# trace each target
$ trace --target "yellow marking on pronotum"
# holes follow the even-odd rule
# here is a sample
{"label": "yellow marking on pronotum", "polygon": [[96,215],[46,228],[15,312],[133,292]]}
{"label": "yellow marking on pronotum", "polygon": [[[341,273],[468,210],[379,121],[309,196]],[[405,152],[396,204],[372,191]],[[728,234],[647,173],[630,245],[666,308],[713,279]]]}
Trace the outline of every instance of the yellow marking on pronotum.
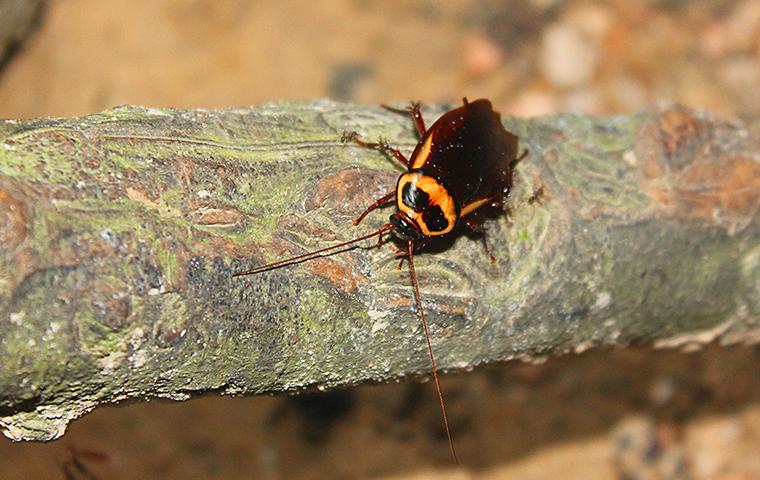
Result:
{"label": "yellow marking on pronotum", "polygon": [[[400,177],[397,190],[397,202],[398,208],[417,224],[423,234],[427,236],[438,236],[443,235],[451,231],[455,226],[457,221],[456,206],[453,198],[442,184],[438,182],[432,177],[423,175],[419,173],[406,173]],[[447,226],[444,230],[436,231],[431,231],[426,224],[422,216],[422,212],[417,212],[410,206],[405,204],[403,200],[403,186],[407,183],[412,183],[416,188],[425,192],[429,198],[429,205],[435,205],[441,208],[441,210],[447,222]]]}
{"label": "yellow marking on pronotum", "polygon": [[460,214],[461,218],[484,205],[493,199],[493,197],[487,198],[480,200],[474,201],[467,205],[461,210]]}
{"label": "yellow marking on pronotum", "polygon": [[421,168],[427,161],[429,157],[431,151],[433,138],[433,132],[429,132],[417,155],[414,157],[414,161],[411,166],[412,169],[417,169]]}

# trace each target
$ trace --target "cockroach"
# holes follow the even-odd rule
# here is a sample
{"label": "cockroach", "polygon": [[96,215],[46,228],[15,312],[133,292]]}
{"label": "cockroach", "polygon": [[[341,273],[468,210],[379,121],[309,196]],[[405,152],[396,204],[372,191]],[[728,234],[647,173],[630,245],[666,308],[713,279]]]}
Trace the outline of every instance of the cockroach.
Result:
{"label": "cockroach", "polygon": [[454,444],[420,293],[413,257],[429,240],[453,234],[459,228],[485,236],[484,220],[492,215],[502,213],[512,186],[515,166],[527,153],[517,156],[518,137],[503,128],[499,113],[495,112],[489,100],[481,99],[471,102],[464,98],[463,105],[442,115],[430,128],[426,128],[419,103],[412,103],[409,109],[385,108],[394,112],[411,116],[420,138],[409,159],[401,152],[382,140],[376,143],[362,141],[355,132],[344,133],[342,140],[380,151],[397,159],[407,170],[398,177],[395,188],[368,206],[353,222],[356,226],[372,211],[394,200],[398,211],[390,216],[389,222],[372,232],[338,244],[233,274],[239,276],[259,273],[312,259],[374,237],[381,243],[384,233],[392,231],[407,247],[398,251],[408,263],[418,313],[423,329],[443,421],[453,459],[459,463]]}

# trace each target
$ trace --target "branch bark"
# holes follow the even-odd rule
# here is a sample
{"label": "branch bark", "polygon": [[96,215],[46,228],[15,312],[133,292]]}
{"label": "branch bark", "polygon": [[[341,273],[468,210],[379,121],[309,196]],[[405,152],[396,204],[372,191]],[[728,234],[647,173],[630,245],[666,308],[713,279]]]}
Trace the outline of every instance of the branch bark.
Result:
{"label": "branch bark", "polygon": [[[389,210],[372,213],[359,228],[349,221],[373,200],[394,187],[398,168],[381,154],[338,142],[344,128],[368,138],[385,137],[409,151],[415,142],[411,121],[378,108],[321,101],[225,111],[184,111],[123,107],[81,118],[0,122],[0,427],[14,440],[48,440],[62,436],[69,421],[102,404],[133,398],[159,397],[179,400],[214,389],[224,394],[253,394],[353,384],[428,372],[429,366],[407,270],[398,271],[392,250],[374,245],[245,278],[230,278],[232,272],[348,239],[384,222]],[[760,336],[760,248],[757,219],[760,201],[760,130],[755,126],[674,106],[633,116],[598,118],[569,115],[503,121],[531,153],[519,167],[509,216],[490,224],[488,239],[499,262],[491,265],[479,242],[464,236],[426,250],[416,261],[435,352],[442,368],[465,369],[484,363],[642,341],[669,347],[757,341]],[[442,109],[426,109],[428,122]],[[528,200],[541,189],[539,202]]]}

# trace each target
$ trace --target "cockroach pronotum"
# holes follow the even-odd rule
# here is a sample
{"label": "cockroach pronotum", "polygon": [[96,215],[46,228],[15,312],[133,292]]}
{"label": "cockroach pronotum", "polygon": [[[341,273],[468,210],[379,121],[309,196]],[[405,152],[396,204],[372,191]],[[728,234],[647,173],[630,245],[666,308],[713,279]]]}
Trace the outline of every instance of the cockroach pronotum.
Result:
{"label": "cockroach pronotum", "polygon": [[463,105],[444,114],[427,129],[418,103],[412,103],[410,108],[402,110],[384,107],[394,112],[411,115],[420,139],[408,160],[402,152],[383,141],[372,143],[361,140],[355,132],[344,133],[343,142],[352,141],[361,146],[378,150],[397,159],[407,170],[399,176],[395,188],[368,206],[353,222],[356,226],[372,211],[396,199],[397,212],[390,216],[389,222],[372,232],[338,244],[233,274],[239,276],[259,273],[315,258],[334,250],[343,248],[377,236],[379,244],[386,232],[391,231],[406,244],[402,259],[408,261],[417,309],[423,329],[444,425],[453,459],[458,462],[436,365],[414,265],[413,254],[421,249],[428,240],[453,233],[460,227],[484,236],[484,220],[492,215],[502,213],[512,186],[514,167],[527,153],[517,156],[518,137],[502,127],[500,115],[492,109],[491,102],[483,98],[469,103],[465,97]]}

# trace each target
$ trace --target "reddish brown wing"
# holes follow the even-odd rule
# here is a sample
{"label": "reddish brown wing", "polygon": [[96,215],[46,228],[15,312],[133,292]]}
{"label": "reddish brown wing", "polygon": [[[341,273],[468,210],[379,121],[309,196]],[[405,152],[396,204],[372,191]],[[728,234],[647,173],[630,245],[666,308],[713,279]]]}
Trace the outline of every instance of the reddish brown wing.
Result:
{"label": "reddish brown wing", "polygon": [[512,181],[512,163],[517,157],[517,137],[504,129],[499,114],[493,111],[491,102],[482,98],[446,113],[429,128],[413,152],[410,163],[410,171],[418,170],[437,179],[449,192],[454,198],[460,211],[473,203],[486,199],[504,200],[511,187]]}

